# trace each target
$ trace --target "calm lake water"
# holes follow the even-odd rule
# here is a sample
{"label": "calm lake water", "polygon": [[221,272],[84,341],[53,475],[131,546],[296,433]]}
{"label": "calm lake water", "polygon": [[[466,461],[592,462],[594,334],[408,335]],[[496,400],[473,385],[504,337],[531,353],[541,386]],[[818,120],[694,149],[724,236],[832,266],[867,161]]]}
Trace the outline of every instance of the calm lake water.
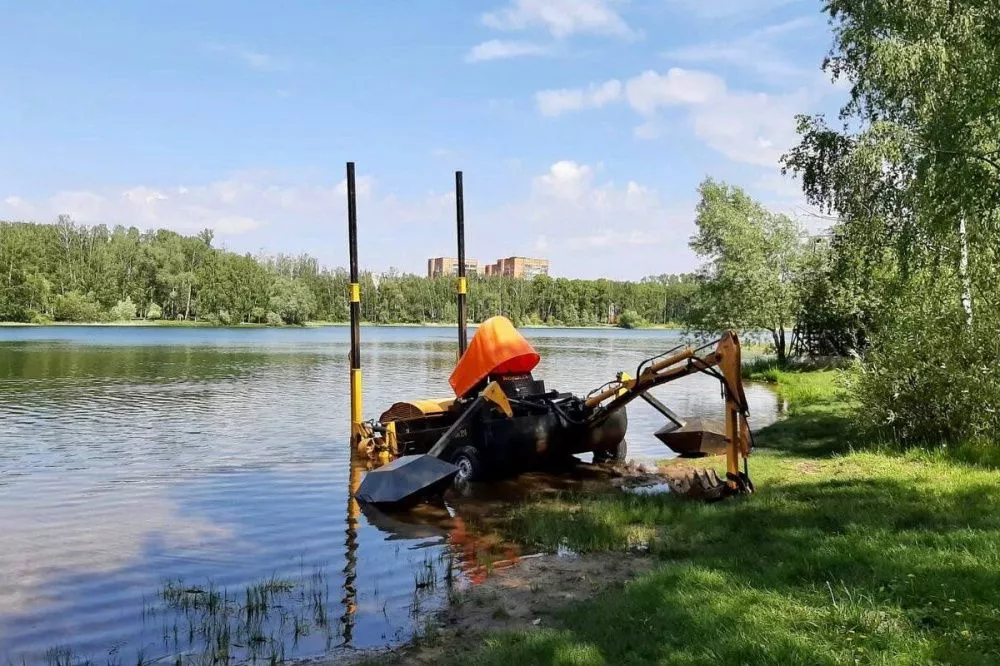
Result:
{"label": "calm lake water", "polygon": [[[476,541],[453,506],[438,511],[427,522],[406,522],[360,513],[349,500],[348,329],[205,329],[53,327],[0,329],[0,662],[127,664],[153,661],[203,663],[224,646],[237,658],[305,657],[346,649],[379,647],[404,641],[448,598],[448,591],[482,575],[483,550],[500,559],[510,554],[501,545]],[[366,417],[375,417],[395,399],[449,395],[447,379],[456,357],[455,332],[446,328],[366,328],[362,330]],[[679,341],[670,331],[525,330],[543,359],[535,374],[551,387],[583,394]],[[722,416],[718,381],[700,374],[657,389],[657,396],[682,415]],[[664,458],[670,454],[652,435],[664,419],[639,400],[629,407],[630,458]],[[775,398],[766,388],[750,386],[751,422],[756,429],[774,419]]]}

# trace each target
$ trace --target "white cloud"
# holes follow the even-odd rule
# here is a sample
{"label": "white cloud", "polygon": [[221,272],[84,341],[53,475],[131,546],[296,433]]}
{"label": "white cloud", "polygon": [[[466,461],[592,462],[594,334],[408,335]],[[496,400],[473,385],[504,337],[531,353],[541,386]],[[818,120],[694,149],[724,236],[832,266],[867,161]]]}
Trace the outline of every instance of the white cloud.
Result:
{"label": "white cloud", "polygon": [[574,161],[564,160],[552,165],[547,173],[534,178],[534,191],[543,196],[572,201],[579,200],[591,186],[593,171],[591,167]]}
{"label": "white cloud", "polygon": [[528,56],[544,55],[551,52],[550,46],[526,42],[502,40],[493,39],[479,44],[473,47],[466,56],[466,62],[473,63],[494,60]]}
{"label": "white cloud", "polygon": [[590,108],[600,108],[620,99],[622,91],[622,85],[620,81],[612,79],[601,84],[592,84],[586,89],[582,90],[564,89],[539,91],[536,95],[536,103],[542,115],[553,117],[569,112]]}
{"label": "white cloud", "polygon": [[760,16],[789,5],[807,6],[807,0],[668,0],[668,5],[684,16],[695,16],[704,20],[732,19],[747,16]]}
{"label": "white cloud", "polygon": [[671,68],[664,76],[652,70],[648,70],[628,81],[625,88],[628,101],[634,110],[647,116],[655,113],[659,107],[680,105],[701,104],[724,94],[726,86],[721,78],[711,73],[677,68]]}
{"label": "white cloud", "polygon": [[287,63],[271,55],[235,44],[211,43],[207,45],[208,50],[240,63],[249,68],[261,72],[275,72],[287,69]]}
{"label": "white cloud", "polygon": [[643,122],[633,129],[637,139],[649,140],[659,138],[667,124],[676,124],[677,120],[668,114],[683,113],[693,133],[715,150],[736,161],[774,167],[781,155],[796,141],[794,115],[808,108],[811,95],[807,89],[778,95],[730,90],[722,78],[709,72],[674,67],[664,73],[648,70],[612,88],[608,86],[606,95],[597,93],[616,80],[576,90],[542,91],[535,96],[542,115],[553,116],[576,110],[599,107],[624,99],[631,109],[643,118]]}
{"label": "white cloud", "polygon": [[664,53],[663,56],[671,60],[692,63],[720,63],[753,72],[765,79],[772,81],[776,79],[792,77],[802,78],[818,67],[819,62],[798,64],[790,58],[781,54],[775,42],[781,36],[802,31],[818,22],[811,16],[794,19],[762,28],[742,37],[685,46]]}
{"label": "white cloud", "polygon": [[762,93],[728,92],[713,103],[696,107],[692,113],[695,134],[716,150],[736,161],[775,168],[781,156],[797,141],[794,115],[808,107],[808,95],[804,93],[792,93],[781,95],[769,95]]}
{"label": "white cloud", "polygon": [[486,26],[499,30],[512,31],[536,28],[543,28],[556,38],[564,38],[576,34],[589,34],[633,38],[636,34],[613,6],[618,3],[613,0],[511,0],[507,7],[482,14],[482,21]]}

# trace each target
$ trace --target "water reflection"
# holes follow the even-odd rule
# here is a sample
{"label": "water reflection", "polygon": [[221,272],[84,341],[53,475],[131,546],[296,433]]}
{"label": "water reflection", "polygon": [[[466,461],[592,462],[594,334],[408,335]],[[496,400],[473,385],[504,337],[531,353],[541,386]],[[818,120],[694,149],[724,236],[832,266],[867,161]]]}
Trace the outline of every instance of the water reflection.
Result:
{"label": "water reflection", "polygon": [[[335,329],[225,331],[203,330],[58,329],[0,330],[0,393],[0,622],[0,663],[45,663],[47,650],[63,645],[78,661],[121,663],[177,657],[193,664],[203,657],[207,642],[228,633],[234,655],[247,655],[250,645],[263,660],[280,649],[285,658],[316,655],[335,649],[378,647],[405,639],[422,625],[424,614],[446,604],[449,594],[521,554],[481,529],[496,501],[602,481],[598,470],[566,475],[534,474],[488,486],[403,517],[361,511],[349,492],[361,478],[348,459],[347,330]],[[371,417],[396,399],[449,395],[447,379],[455,360],[454,334],[448,329],[364,329],[365,413]],[[551,388],[584,393],[677,341],[661,333],[528,331],[543,360],[536,374]],[[663,401],[684,415],[719,415],[722,408],[716,381],[699,375],[656,391]],[[664,457],[668,453],[652,435],[663,419],[642,402],[629,407],[631,456]],[[747,391],[759,427],[774,410],[774,399],[767,391]]]}

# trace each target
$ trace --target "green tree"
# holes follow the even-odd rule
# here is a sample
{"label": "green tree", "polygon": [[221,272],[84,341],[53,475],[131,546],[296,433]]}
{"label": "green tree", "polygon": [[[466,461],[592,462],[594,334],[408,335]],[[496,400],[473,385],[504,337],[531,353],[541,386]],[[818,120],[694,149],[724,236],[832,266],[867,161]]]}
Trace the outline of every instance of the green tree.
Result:
{"label": "green tree", "polygon": [[[1000,78],[1000,54],[996,47],[1000,5],[966,0],[901,3],[890,0],[830,0],[826,7],[834,30],[835,44],[823,67],[851,85],[850,100],[841,111],[842,128],[831,128],[822,116],[800,118],[801,144],[784,158],[785,168],[802,176],[805,193],[813,202],[837,213],[842,222],[841,234],[850,241],[853,250],[878,256],[886,245],[896,249],[903,280],[916,269],[946,261],[958,276],[956,295],[971,320],[976,287],[991,287],[998,244],[996,202],[1000,189],[1000,116],[996,112],[996,83]],[[987,292],[988,308],[995,305],[993,294]]]}
{"label": "green tree", "polygon": [[316,306],[314,297],[305,284],[282,276],[275,278],[271,286],[269,302],[271,311],[277,313],[286,324],[304,324],[314,312]]}
{"label": "green tree", "polygon": [[996,49],[1000,4],[967,0],[914,2],[830,0],[825,4],[834,32],[834,45],[823,67],[850,85],[850,99],[841,110],[839,127],[819,115],[799,118],[800,143],[783,160],[785,170],[800,176],[807,199],[835,215],[834,236],[835,262],[865,297],[858,300],[871,342],[855,387],[865,407],[858,420],[904,443],[954,441],[970,436],[995,440],[1000,434],[1000,372],[995,363],[982,362],[997,356],[996,315],[1000,301],[996,272],[1000,243],[996,202],[1000,193],[1000,114],[996,113],[997,82],[1000,78],[1000,52]]}
{"label": "green tree", "polygon": [[76,291],[70,291],[65,294],[60,294],[55,297],[54,310],[54,317],[57,321],[78,322],[85,323],[102,321],[104,318],[99,304],[89,295],[84,295]]}
{"label": "green tree", "polygon": [[788,346],[786,330],[793,321],[799,305],[795,281],[801,258],[801,232],[796,223],[786,216],[769,211],[739,188],[709,179],[702,182],[696,220],[697,232],[691,239],[690,246],[704,262],[699,274],[700,289],[687,321],[692,328],[705,332],[718,332],[725,329],[765,330],[771,333],[779,362],[785,362]]}
{"label": "green tree", "polygon": [[630,310],[625,310],[619,315],[617,323],[618,327],[628,329],[640,328],[646,324],[638,313],[634,310],[628,309]]}
{"label": "green tree", "polygon": [[115,306],[111,308],[109,313],[112,321],[130,321],[135,319],[137,310],[136,305],[132,302],[130,298],[126,297],[126,299],[117,302]]}

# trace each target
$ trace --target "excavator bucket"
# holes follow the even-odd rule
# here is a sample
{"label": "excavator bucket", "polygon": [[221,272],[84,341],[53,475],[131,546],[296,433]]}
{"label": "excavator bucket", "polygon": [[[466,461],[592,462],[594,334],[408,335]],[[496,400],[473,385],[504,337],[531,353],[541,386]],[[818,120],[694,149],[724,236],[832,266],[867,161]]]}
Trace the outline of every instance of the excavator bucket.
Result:
{"label": "excavator bucket", "polygon": [[385,508],[404,508],[412,505],[429,496],[443,493],[452,483],[459,470],[456,466],[431,455],[420,454],[403,456],[386,465],[375,469],[367,473],[356,494],[357,499],[362,502]]}
{"label": "excavator bucket", "polygon": [[719,500],[726,496],[728,489],[726,485],[713,469],[692,469],[688,473],[672,478],[669,482],[670,490],[674,493],[689,499],[711,502]]}
{"label": "excavator bucket", "polygon": [[669,423],[655,433],[655,436],[669,448],[683,458],[695,458],[716,455],[722,455],[726,453],[729,441],[725,433],[725,423],[710,419],[696,418],[686,421],[682,427],[678,427],[673,423]]}

